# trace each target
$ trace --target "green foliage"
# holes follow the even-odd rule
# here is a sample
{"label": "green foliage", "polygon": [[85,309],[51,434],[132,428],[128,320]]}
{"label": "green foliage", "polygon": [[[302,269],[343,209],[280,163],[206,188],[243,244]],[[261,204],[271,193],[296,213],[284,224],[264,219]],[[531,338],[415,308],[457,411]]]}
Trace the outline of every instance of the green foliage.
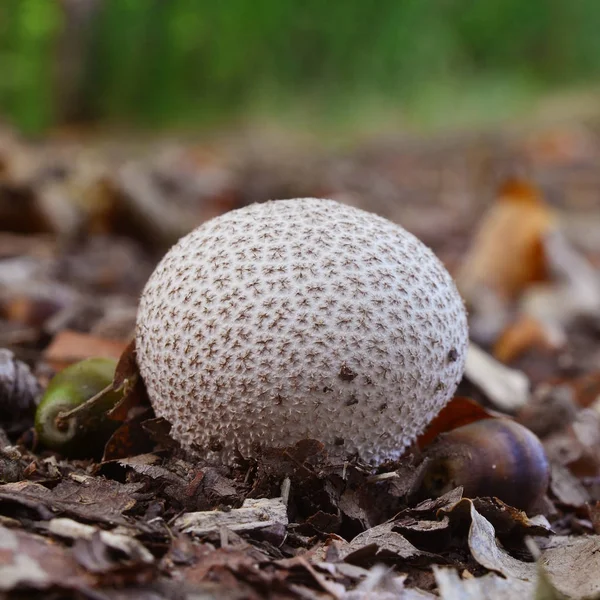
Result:
{"label": "green foliage", "polygon": [[36,132],[49,125],[53,119],[52,71],[54,67],[53,48],[56,43],[61,24],[61,12],[57,4],[43,0],[8,0],[0,4],[0,110],[7,112],[18,125],[26,132]]}
{"label": "green foliage", "polygon": [[[244,114],[258,106],[279,115],[299,107],[316,107],[327,114],[346,113],[366,98],[381,97],[403,108],[425,106],[439,92],[464,87],[485,89],[491,80],[496,89],[509,89],[515,80],[531,88],[589,83],[600,77],[600,4],[595,0],[484,0],[379,0],[375,4],[359,0],[327,3],[317,0],[100,0],[81,49],[82,64],[75,87],[79,113],[95,120],[155,127],[194,123],[200,124]],[[59,2],[52,0],[1,0],[0,5],[0,110],[26,131],[35,132],[54,122],[57,95],[55,74],[61,67],[56,51],[63,33],[64,16]]]}

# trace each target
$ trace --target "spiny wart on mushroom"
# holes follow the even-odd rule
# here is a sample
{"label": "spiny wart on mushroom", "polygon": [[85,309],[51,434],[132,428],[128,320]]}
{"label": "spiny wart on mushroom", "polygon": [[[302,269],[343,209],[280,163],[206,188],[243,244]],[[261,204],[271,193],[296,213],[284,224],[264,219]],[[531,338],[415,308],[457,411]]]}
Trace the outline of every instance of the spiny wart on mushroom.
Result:
{"label": "spiny wart on mushroom", "polygon": [[308,198],[258,203],[211,219],[180,240],[163,258],[144,289],[139,308],[136,339],[139,367],[156,413],[172,423],[172,435],[188,449],[203,447],[207,457],[231,463],[237,455],[252,456],[258,447],[287,446],[305,438],[320,439],[333,454],[356,455],[374,464],[398,458],[453,394],[462,375],[468,340],[465,307],[447,270],[426,246],[398,225],[376,215],[330,200]]}

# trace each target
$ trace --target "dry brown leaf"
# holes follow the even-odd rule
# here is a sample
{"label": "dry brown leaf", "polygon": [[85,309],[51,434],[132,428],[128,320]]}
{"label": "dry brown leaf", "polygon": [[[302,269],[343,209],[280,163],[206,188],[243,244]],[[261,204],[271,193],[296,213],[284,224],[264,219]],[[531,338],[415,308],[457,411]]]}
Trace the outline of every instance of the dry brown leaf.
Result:
{"label": "dry brown leaf", "polygon": [[93,581],[77,563],[72,553],[67,549],[59,546],[39,536],[23,531],[16,531],[0,526],[0,534],[2,553],[0,564],[0,592],[9,592],[27,589],[42,590],[59,586],[64,589],[71,589],[84,588],[90,585]]}
{"label": "dry brown leaf", "polygon": [[479,564],[488,569],[499,573],[508,578],[513,578],[532,583],[536,578],[536,569],[534,563],[526,563],[515,558],[499,545],[496,539],[496,533],[492,524],[478,512],[470,499],[463,498],[456,506],[452,508],[452,512],[458,509],[468,510],[471,521],[468,538],[469,547],[473,557]]}
{"label": "dry brown leaf", "polygon": [[533,349],[539,349],[543,351],[554,352],[557,347],[544,325],[531,316],[524,315],[517,320],[509,325],[502,333],[500,337],[496,342],[493,349],[493,355],[499,360],[504,363],[509,363],[520,357],[524,353]]}
{"label": "dry brown leaf", "polygon": [[586,374],[572,382],[572,386],[574,391],[574,398],[578,405],[585,408],[590,407],[600,400],[600,371]]}
{"label": "dry brown leaf", "polygon": [[51,343],[44,352],[44,359],[53,368],[58,371],[62,370],[71,364],[88,358],[101,357],[119,359],[128,346],[128,341],[110,340],[70,330],[63,330],[56,335]]}
{"label": "dry brown leaf", "polygon": [[585,506],[590,500],[589,494],[582,484],[566,467],[556,463],[551,464],[551,474],[550,489],[553,495],[560,504],[577,508]]}
{"label": "dry brown leaf", "polygon": [[431,556],[431,554],[420,550],[412,544],[403,536],[393,530],[396,525],[392,522],[388,522],[369,529],[355,537],[350,543],[342,549],[341,556],[344,560],[352,563],[374,559],[381,563],[386,558],[393,560],[400,558],[406,560],[414,559],[423,556]]}
{"label": "dry brown leaf", "polygon": [[528,182],[519,180],[509,180],[501,188],[497,201],[488,211],[483,220],[457,277],[458,286],[468,303],[476,303],[476,298],[482,289],[491,289],[503,299],[514,300],[531,283],[546,280],[548,275],[543,249],[542,237],[555,226],[555,216],[537,188]]}
{"label": "dry brown leaf", "polygon": [[417,445],[422,449],[432,442],[439,434],[446,432],[479,420],[497,417],[500,415],[486,409],[472,399],[465,397],[455,397],[445,406],[429,425],[425,431],[417,440]]}
{"label": "dry brown leaf", "polygon": [[[23,506],[24,513],[35,514],[39,519],[48,520],[60,515],[91,522],[103,523],[109,525],[131,525],[122,513],[132,509],[136,504],[135,496],[144,485],[137,483],[123,484],[119,482],[98,477],[82,476],[74,476],[69,479],[65,478],[51,490],[40,484],[25,481],[0,485],[0,507],[9,504]],[[144,523],[136,526],[144,528]]]}
{"label": "dry brown leaf", "polygon": [[[102,462],[143,454],[152,450],[154,445],[140,423],[148,416],[143,412],[131,418],[118,427],[105,444]],[[145,411],[142,407],[140,410]]]}

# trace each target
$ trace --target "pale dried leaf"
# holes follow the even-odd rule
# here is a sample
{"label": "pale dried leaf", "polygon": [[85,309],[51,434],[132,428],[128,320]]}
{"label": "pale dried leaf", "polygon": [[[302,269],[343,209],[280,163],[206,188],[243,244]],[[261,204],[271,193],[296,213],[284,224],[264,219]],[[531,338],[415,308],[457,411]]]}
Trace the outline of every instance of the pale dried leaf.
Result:
{"label": "pale dried leaf", "polygon": [[579,479],[572,474],[566,467],[555,462],[551,463],[551,472],[550,489],[553,494],[560,503],[568,506],[577,507],[583,506],[590,501],[590,495]]}
{"label": "pale dried leaf", "polygon": [[351,561],[357,556],[370,550],[377,556],[384,554],[400,557],[405,559],[428,555],[429,554],[418,549],[399,533],[392,531],[396,524],[389,522],[369,529],[358,535],[347,545],[340,549],[340,558]]}
{"label": "pale dried leaf", "polygon": [[505,600],[509,599],[534,600],[534,587],[531,583],[513,578],[504,578],[494,573],[488,574],[482,577],[461,579],[456,569],[434,566],[433,569],[441,599],[446,600]]}
{"label": "pale dried leaf", "polygon": [[546,571],[551,582],[557,590],[569,598],[600,598],[600,536],[596,535],[576,537],[564,537],[558,536],[550,540],[550,544],[542,553],[540,560]]}
{"label": "pale dried leaf", "polygon": [[18,434],[33,425],[33,418],[37,403],[41,394],[41,388],[38,382],[27,365],[16,358],[10,350],[0,348],[0,428],[11,434]]}
{"label": "pale dried leaf", "polygon": [[89,582],[84,579],[85,575],[76,563],[69,551],[39,536],[17,530],[13,530],[0,526],[0,591],[12,591],[17,588],[46,589],[55,586],[59,586],[64,588],[75,587]]}
{"label": "pale dried leaf", "polygon": [[473,343],[469,344],[465,369],[465,377],[484,392],[486,396],[498,409],[508,412],[516,411],[527,403],[530,397],[530,382],[526,375],[520,371],[506,367]]}
{"label": "pale dried leaf", "polygon": [[480,564],[490,570],[500,573],[506,577],[530,582],[536,580],[536,569],[534,563],[526,563],[516,559],[498,545],[495,535],[495,530],[491,523],[478,512],[471,501],[464,498],[461,502],[468,502],[470,506],[470,515],[472,520],[468,536],[469,546],[474,559]]}
{"label": "pale dried leaf", "polygon": [[51,520],[48,524],[48,530],[52,534],[72,540],[79,539],[91,540],[95,533],[98,535],[101,542],[112,549],[121,553],[131,559],[147,563],[154,563],[154,556],[139,541],[128,535],[107,531],[66,518],[57,518]]}
{"label": "pale dried leaf", "polygon": [[236,532],[262,529],[276,525],[288,525],[287,508],[282,498],[264,499],[246,499],[241,508],[233,509],[226,511],[204,511],[184,514],[175,521],[175,527],[187,533],[202,535],[224,528],[230,529]]}

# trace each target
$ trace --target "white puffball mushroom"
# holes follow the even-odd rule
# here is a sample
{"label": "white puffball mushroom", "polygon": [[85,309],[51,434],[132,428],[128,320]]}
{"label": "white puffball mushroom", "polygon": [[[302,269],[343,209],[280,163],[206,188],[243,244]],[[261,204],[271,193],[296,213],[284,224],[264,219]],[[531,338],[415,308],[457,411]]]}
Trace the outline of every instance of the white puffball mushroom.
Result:
{"label": "white puffball mushroom", "polygon": [[137,320],[136,343],[139,369],[156,414],[172,423],[172,436],[186,448],[225,463],[233,463],[238,456],[256,456],[260,448],[288,446],[308,437],[323,442],[332,455],[356,456],[375,465],[398,458],[453,395],[463,372],[468,340],[466,309],[450,275],[429,248],[400,226],[374,214],[330,200],[307,198],[271,201],[238,209],[206,222],[179,241],[161,260],[142,293]]}

